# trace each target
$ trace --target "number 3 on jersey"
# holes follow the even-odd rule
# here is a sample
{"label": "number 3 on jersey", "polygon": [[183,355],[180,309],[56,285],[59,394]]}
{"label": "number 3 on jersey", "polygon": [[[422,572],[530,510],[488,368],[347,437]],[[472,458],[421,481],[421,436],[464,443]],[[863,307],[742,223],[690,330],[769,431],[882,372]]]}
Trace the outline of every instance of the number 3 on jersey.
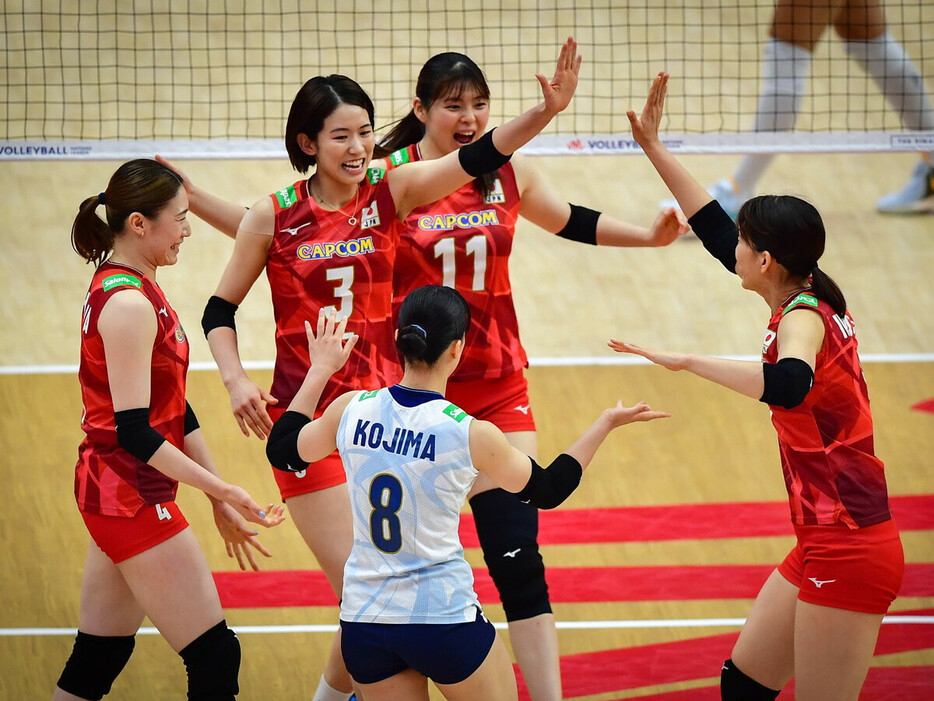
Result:
{"label": "number 3 on jersey", "polygon": [[387,553],[397,553],[402,547],[401,526],[398,513],[402,505],[403,490],[401,484],[397,478],[388,474],[379,474],[372,480],[369,492],[369,501],[373,509],[370,516],[370,527],[372,543],[381,551]]}
{"label": "number 3 on jersey", "polygon": [[[484,291],[487,265],[487,248],[486,235],[479,234],[468,239],[465,247],[467,255],[472,255],[474,259],[474,270],[471,291]],[[455,250],[455,240],[452,236],[440,240],[434,245],[435,258],[442,258],[443,285],[448,287],[455,288],[456,273]]]}
{"label": "number 3 on jersey", "polygon": [[341,301],[336,305],[331,305],[324,308],[325,313],[329,315],[332,310],[336,312],[338,321],[350,316],[353,311],[353,292],[351,289],[354,279],[354,270],[352,266],[328,269],[326,272],[326,280],[334,282],[335,280],[338,284],[335,289],[334,296]]}

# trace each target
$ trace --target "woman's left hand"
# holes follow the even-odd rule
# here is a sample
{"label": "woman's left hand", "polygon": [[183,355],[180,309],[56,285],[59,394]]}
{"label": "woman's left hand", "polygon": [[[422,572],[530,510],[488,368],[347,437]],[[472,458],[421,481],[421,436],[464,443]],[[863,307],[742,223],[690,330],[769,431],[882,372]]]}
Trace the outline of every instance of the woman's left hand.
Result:
{"label": "woman's left hand", "polygon": [[[359,337],[353,333],[345,334],[349,316],[337,323],[336,312],[332,309],[329,313],[323,307],[319,313],[317,324],[317,334],[313,331],[310,322],[305,321],[305,327],[311,363],[311,367],[326,372],[330,375],[338,371],[347,361],[353,348]],[[344,343],[344,335],[349,336]]]}
{"label": "woman's left hand", "polygon": [[[252,529],[234,508],[225,502],[217,500],[213,502],[213,513],[216,526],[225,543],[228,556],[232,558],[236,557],[238,563],[241,570],[246,570],[246,561],[253,570],[258,572],[259,568],[254,558],[253,550],[257,551],[267,558],[271,557],[271,553],[257,540],[258,532]],[[282,507],[273,507],[281,514]]]}
{"label": "woman's left hand", "polygon": [[555,73],[550,83],[543,74],[536,74],[536,78],[540,81],[546,108],[552,115],[562,111],[568,106],[577,86],[582,57],[577,54],[577,42],[570,36],[562,47],[559,56]]}

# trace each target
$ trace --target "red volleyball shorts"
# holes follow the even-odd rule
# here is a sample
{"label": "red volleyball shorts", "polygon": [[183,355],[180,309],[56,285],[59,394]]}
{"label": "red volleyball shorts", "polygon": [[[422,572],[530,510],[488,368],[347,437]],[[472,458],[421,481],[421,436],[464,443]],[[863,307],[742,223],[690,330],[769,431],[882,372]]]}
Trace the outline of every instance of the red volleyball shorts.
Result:
{"label": "red volleyball shorts", "polygon": [[[309,465],[306,470],[294,473],[271,468],[283,501],[291,497],[318,491],[345,483],[346,477],[343,464],[337,450],[323,459]],[[267,410],[273,422],[277,421],[287,409],[273,406],[267,406]]]}
{"label": "red volleyball shorts", "polygon": [[117,517],[81,512],[87,528],[98,547],[116,564],[145,551],[165,541],[187,528],[189,524],[174,501],[149,506],[144,506],[132,517]]}
{"label": "red volleyball shorts", "polygon": [[519,370],[500,379],[490,380],[448,381],[445,398],[475,418],[491,422],[503,432],[536,431],[528,394],[528,384],[523,371]]}
{"label": "red volleyball shorts", "polygon": [[799,588],[799,600],[818,605],[875,614],[885,614],[897,595],[901,585],[904,568],[904,554],[895,520],[891,519],[881,523],[858,529],[834,526],[795,526],[798,543],[777,569],[790,582]]}

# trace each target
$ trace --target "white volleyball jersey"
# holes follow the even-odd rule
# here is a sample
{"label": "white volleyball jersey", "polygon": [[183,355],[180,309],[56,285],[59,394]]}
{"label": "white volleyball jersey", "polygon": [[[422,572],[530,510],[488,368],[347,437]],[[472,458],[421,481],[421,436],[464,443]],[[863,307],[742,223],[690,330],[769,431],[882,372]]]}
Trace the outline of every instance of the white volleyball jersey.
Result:
{"label": "white volleyball jersey", "polygon": [[472,464],[469,447],[469,426],[473,418],[435,392],[410,389],[398,386],[360,393],[350,401],[340,420],[336,441],[345,468],[353,515],[354,543],[344,571],[340,619],[345,621],[395,624],[456,623],[475,621],[479,603],[473,588],[472,570],[466,561],[458,535],[459,514],[478,473]]}

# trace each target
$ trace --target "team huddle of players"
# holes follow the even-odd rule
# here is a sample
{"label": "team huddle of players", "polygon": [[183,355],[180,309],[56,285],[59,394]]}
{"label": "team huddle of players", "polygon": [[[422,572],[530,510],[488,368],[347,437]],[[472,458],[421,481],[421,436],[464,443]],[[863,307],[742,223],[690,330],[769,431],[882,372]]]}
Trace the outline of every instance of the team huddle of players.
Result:
{"label": "team huddle of players", "polygon": [[[563,44],[552,80],[539,75],[542,103],[488,132],[490,92],[480,69],[464,54],[441,53],[424,64],[410,113],[377,145],[373,102],[353,79],[335,75],[311,78],[295,96],[286,127],[286,145],[293,168],[311,175],[245,208],[208,194],[162,160],[134,160],[118,168],[104,192],[83,201],[71,235],[76,252],[97,265],[83,310],[80,379],[85,410],[75,485],[79,509],[92,536],[83,583],[99,595],[83,603],[76,643],[52,698],[100,699],[133,653],[134,634],[146,614],[186,663],[190,699],[228,699],[238,694],[239,641],[227,626],[206,560],[174,500],[179,481],[205,491],[230,555],[255,568],[254,551],[267,554],[248,522],[270,527],[284,520],[283,507],[261,504],[219,476],[184,392],[189,343],[176,314],[156,283],[156,268],[176,263],[191,211],[235,239],[233,254],[201,321],[242,432],[264,438],[282,500],[341,601],[340,625],[314,699],[427,698],[428,678],[449,698],[515,699],[516,682],[504,643],[482,613],[457,534],[459,511],[469,501],[488,567],[502,599],[513,649],[533,699],[561,698],[557,637],[537,537],[539,508],[555,508],[575,489],[602,440],[617,426],[668,416],[642,402],[605,409],[586,432],[546,467],[540,467],[508,266],[518,216],[574,242],[607,246],[665,246],[689,229],[680,212],[669,207],[646,229],[561,200],[526,162],[510,157],[571,102],[581,62],[573,39]],[[658,74],[642,114],[628,113],[634,134],[710,253],[770,305],[769,340],[760,364],[665,352],[611,339],[610,346],[672,369],[685,369],[769,404],[778,436],[798,544],[765,584],[721,677],[723,699],[772,699],[793,675],[801,698],[857,698],[882,617],[897,594],[903,567],[900,539],[889,509],[882,464],[872,452],[872,426],[852,322],[839,289],[817,264],[824,247],[823,223],[811,204],[791,196],[752,197],[733,218],[676,161],[657,138],[668,75]],[[236,309],[264,270],[271,288],[276,330],[276,363],[269,391],[250,380],[239,359]],[[812,635],[795,646],[795,630],[803,625]]]}

